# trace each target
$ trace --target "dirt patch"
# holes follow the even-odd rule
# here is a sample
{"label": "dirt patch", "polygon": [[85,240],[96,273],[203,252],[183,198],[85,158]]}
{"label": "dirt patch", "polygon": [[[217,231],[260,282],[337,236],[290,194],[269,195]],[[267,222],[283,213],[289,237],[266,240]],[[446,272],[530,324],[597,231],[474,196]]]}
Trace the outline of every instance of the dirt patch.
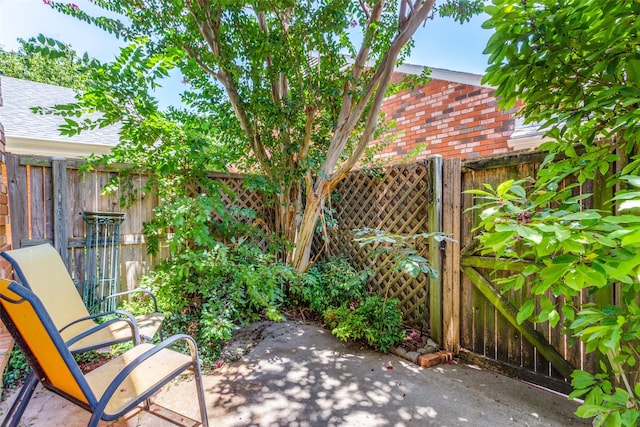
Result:
{"label": "dirt patch", "polygon": [[230,362],[238,360],[250,352],[263,338],[263,333],[266,327],[274,322],[270,321],[260,321],[239,328],[235,331],[231,340],[223,348],[221,352],[221,359],[226,362]]}

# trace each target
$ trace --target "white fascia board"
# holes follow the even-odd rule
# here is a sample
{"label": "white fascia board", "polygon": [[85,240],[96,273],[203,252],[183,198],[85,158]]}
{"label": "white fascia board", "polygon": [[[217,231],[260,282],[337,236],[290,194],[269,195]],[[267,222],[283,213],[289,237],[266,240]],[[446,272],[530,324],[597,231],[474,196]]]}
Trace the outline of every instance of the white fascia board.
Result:
{"label": "white fascia board", "polygon": [[544,142],[551,141],[551,139],[544,136],[544,135],[541,131],[540,133],[532,134],[528,136],[516,137],[514,139],[513,135],[507,142],[508,147],[514,150],[520,150],[535,149]]}
{"label": "white fascia board", "polygon": [[24,155],[57,156],[71,158],[82,158],[87,157],[92,154],[101,155],[110,153],[112,147],[108,145],[85,143],[23,137],[6,135],[6,152]]}
{"label": "white fascia board", "polygon": [[438,80],[449,81],[457,83],[489,88],[493,88],[492,86],[481,83],[482,75],[470,73],[430,67],[426,67],[418,65],[408,64],[402,64],[396,67],[395,71],[406,74],[421,75],[425,68],[431,69],[430,78],[434,80]]}
{"label": "white fascia board", "polygon": [[[483,75],[471,73],[424,66],[412,64],[403,63],[396,66],[394,71],[406,74],[421,75],[426,67],[431,70],[430,77],[432,79],[448,81],[456,83],[465,84],[482,87],[493,88],[493,86],[481,83]],[[353,64],[354,58],[350,55],[345,55],[346,64]],[[369,66],[373,66],[373,64],[370,60],[366,65]]]}

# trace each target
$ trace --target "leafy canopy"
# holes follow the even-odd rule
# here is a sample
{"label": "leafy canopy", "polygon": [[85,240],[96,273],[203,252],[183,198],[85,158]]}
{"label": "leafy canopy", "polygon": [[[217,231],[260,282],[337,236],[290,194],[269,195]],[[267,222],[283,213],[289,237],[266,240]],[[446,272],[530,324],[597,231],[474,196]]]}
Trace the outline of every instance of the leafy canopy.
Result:
{"label": "leafy canopy", "polygon": [[0,49],[0,75],[78,89],[85,89],[88,83],[88,68],[98,65],[96,61],[90,58],[86,53],[81,57],[68,45],[40,35],[36,38],[25,39],[18,39],[20,46],[16,52]]}
{"label": "leafy canopy", "polygon": [[[640,141],[640,108],[640,52],[638,42],[640,3],[633,0],[601,2],[579,0],[551,1],[522,1],[499,0],[485,10],[492,16],[483,26],[495,31],[486,48],[490,63],[483,81],[496,86],[496,96],[502,97],[501,105],[509,107],[521,100],[523,107],[521,113],[527,122],[538,123],[554,141],[542,148],[555,155],[561,154],[570,158],[561,165],[567,175],[575,174],[582,180],[592,178],[596,171],[608,171],[617,147],[627,154],[634,153],[634,148]],[[574,144],[578,144],[587,151],[577,155]],[[554,167],[554,175],[561,176]]]}
{"label": "leafy canopy", "polygon": [[[584,342],[586,351],[600,354],[599,372],[574,371],[572,397],[581,397],[585,401],[576,413],[584,418],[594,417],[593,425],[636,426],[640,417],[640,371],[636,362],[640,359],[640,306],[637,296],[640,291],[640,224],[636,210],[640,205],[640,187],[638,147],[640,140],[640,43],[638,39],[640,2],[629,0],[603,2],[579,0],[494,0],[486,9],[491,18],[483,25],[495,31],[486,48],[490,64],[483,82],[494,85],[503,105],[510,106],[522,101],[521,113],[527,122],[540,124],[549,139],[541,148],[548,153],[535,180],[508,181],[497,186],[472,191],[483,201],[475,207],[481,210],[481,251],[503,257],[530,260],[523,272],[501,281],[507,289],[529,286],[535,297],[521,306],[518,322],[535,315],[535,320],[556,325],[562,321],[573,336]],[[594,194],[584,194],[579,185],[593,179]],[[579,304],[573,298],[582,295],[593,296],[593,303]]]}
{"label": "leafy canopy", "polygon": [[[93,96],[82,98],[82,108],[105,110],[104,120],[121,120],[136,126],[154,117],[153,127],[124,136],[126,148],[116,154],[136,158],[144,157],[149,144],[140,145],[135,139],[153,140],[153,146],[175,139],[170,124],[158,126],[158,122],[172,122],[180,128],[175,132],[208,141],[223,162],[264,176],[263,189],[272,195],[278,235],[292,243],[285,258],[302,271],[308,265],[313,232],[331,191],[370,149],[369,144],[379,130],[378,119],[381,104],[388,89],[395,64],[403,59],[412,45],[411,38],[422,23],[435,14],[452,17],[461,22],[480,10],[481,0],[445,0],[436,8],[434,0],[413,0],[364,2],[355,0],[220,1],[198,0],[94,0],[110,16],[93,16],[73,5],[51,2],[51,7],[97,26],[139,46],[113,64],[120,74],[109,73],[105,83]],[[156,84],[171,67],[179,67],[187,88],[182,98],[187,108],[163,114],[141,92]]]}

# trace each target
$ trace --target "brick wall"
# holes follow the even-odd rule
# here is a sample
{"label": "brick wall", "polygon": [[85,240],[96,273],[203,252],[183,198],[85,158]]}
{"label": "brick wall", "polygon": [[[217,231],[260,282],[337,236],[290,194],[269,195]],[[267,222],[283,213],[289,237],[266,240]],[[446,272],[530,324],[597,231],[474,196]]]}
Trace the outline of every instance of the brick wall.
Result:
{"label": "brick wall", "polygon": [[[6,144],[4,128],[0,122],[0,251],[10,249],[8,236],[9,232],[8,228],[9,224],[9,220],[7,184],[5,164],[5,150]],[[2,323],[0,321],[0,387],[2,387],[2,374],[6,365],[10,353],[13,346],[13,341]],[[11,277],[12,271],[7,262],[3,258],[0,264],[0,277],[5,278]],[[0,109],[2,106],[2,102],[1,79],[0,82]]]}
{"label": "brick wall", "polygon": [[[466,158],[503,153],[510,150],[506,143],[515,127],[514,114],[516,110],[499,111],[493,89],[469,84],[435,79],[412,91],[406,90],[390,96],[384,102],[382,108],[387,120],[395,120],[395,125],[387,135],[393,142],[377,155],[377,158],[393,161],[402,159],[422,145],[426,145],[417,152],[417,161],[438,153],[446,158]],[[401,78],[402,74],[396,73],[394,80]]]}

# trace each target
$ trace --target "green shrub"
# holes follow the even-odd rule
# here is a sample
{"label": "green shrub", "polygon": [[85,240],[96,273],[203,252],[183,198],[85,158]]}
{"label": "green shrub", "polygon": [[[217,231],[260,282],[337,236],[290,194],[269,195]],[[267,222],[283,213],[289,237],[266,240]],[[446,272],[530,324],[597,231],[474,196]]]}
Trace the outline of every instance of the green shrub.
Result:
{"label": "green shrub", "polygon": [[18,387],[25,380],[30,368],[26,359],[26,358],[15,344],[11,353],[3,375],[3,392]]}
{"label": "green shrub", "polygon": [[291,290],[294,296],[309,306],[310,309],[322,314],[331,307],[338,307],[346,302],[355,302],[367,297],[366,280],[370,272],[357,272],[343,256],[329,260],[325,263],[313,266]]}
{"label": "green shrub", "polygon": [[402,313],[398,306],[398,299],[385,300],[378,296],[367,296],[358,307],[348,304],[344,304],[338,307],[328,309],[324,314],[325,321],[335,336],[344,341],[351,339],[356,340],[365,340],[371,347],[386,352],[392,347],[404,339],[405,333],[402,327]]}
{"label": "green shrub", "polygon": [[156,293],[160,309],[168,315],[163,324],[163,330],[166,334],[187,333],[195,337],[198,342],[205,364],[210,364],[217,358],[221,347],[231,337],[236,325],[258,319],[263,315],[277,321],[284,319],[280,311],[285,298],[287,284],[296,277],[295,271],[288,266],[276,261],[273,255],[263,253],[260,248],[252,244],[244,243],[236,246],[216,245],[212,249],[195,250],[181,253],[162,263],[151,273],[143,279],[143,285]]}
{"label": "green shrub", "polygon": [[370,296],[367,291],[366,280],[371,273],[367,271],[357,272],[344,257],[338,257],[313,267],[297,282],[291,285],[291,293],[298,301],[308,305],[310,309],[322,315],[326,324],[332,329],[332,334],[342,340],[364,340],[372,347],[385,352],[404,338],[404,330],[402,326],[402,313],[398,306],[398,300],[386,300],[378,296]]}

